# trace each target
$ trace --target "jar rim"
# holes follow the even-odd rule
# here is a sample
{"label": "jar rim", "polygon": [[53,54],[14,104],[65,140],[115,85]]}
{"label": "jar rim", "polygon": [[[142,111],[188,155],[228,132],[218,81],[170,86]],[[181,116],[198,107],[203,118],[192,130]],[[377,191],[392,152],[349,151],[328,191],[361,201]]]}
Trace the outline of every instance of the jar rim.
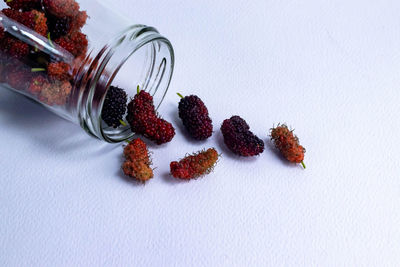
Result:
{"label": "jar rim", "polygon": [[[96,57],[99,59],[91,63],[95,70],[89,86],[88,94],[82,108],[79,115],[81,122],[81,126],[92,135],[107,142],[114,143],[121,142],[130,138],[134,135],[129,126],[122,125],[118,128],[106,127],[101,117],[101,114],[106,95],[110,87],[118,76],[121,70],[129,61],[133,59],[136,53],[146,47],[150,47],[151,52],[147,63],[149,69],[146,73],[143,81],[137,81],[140,87],[154,96],[157,92],[157,102],[155,106],[157,110],[164,99],[170,84],[174,67],[174,53],[173,48],[169,40],[161,35],[155,28],[142,25],[133,25],[116,37],[110,44],[105,46],[102,50]],[[130,97],[135,96],[131,93]]]}

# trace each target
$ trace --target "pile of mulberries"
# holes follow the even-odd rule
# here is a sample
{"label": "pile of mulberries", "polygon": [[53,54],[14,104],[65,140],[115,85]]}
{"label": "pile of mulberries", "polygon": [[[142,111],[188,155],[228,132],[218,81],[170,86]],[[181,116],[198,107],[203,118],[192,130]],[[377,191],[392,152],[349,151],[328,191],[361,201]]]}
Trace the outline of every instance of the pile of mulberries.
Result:
{"label": "pile of mulberries", "polygon": [[204,103],[198,96],[194,95],[183,97],[179,94],[178,95],[182,98],[179,103],[178,110],[179,108],[179,116],[188,132],[194,139],[199,140],[204,140],[208,138],[212,135],[213,127],[211,118],[209,116],[208,110]]}
{"label": "pile of mulberries", "polygon": [[47,35],[48,29],[47,22],[47,18],[44,13],[44,12],[36,10],[34,10],[22,12],[18,10],[10,9],[4,9],[3,8],[2,13],[9,18],[25,26],[43,36]]}
{"label": "pile of mulberries", "polygon": [[221,127],[221,131],[223,135],[226,146],[234,153],[240,156],[248,157],[249,156],[254,156],[260,154],[264,151],[264,142],[249,130],[251,129],[244,119],[238,116],[234,116],[229,119],[225,120],[224,121]]}
{"label": "pile of mulberries", "polygon": [[[71,61],[65,62],[61,59],[56,59],[42,51],[40,47],[35,47],[18,39],[6,31],[7,29],[0,25],[0,68],[1,82],[5,82],[15,89],[25,91],[44,103],[48,105],[65,105],[71,93],[72,86],[73,62]],[[74,0],[3,0],[9,7],[0,11],[10,19],[14,21],[17,27],[26,27],[47,39],[50,46],[56,46],[57,49],[64,49],[63,52],[72,54],[73,58],[84,57],[88,48],[88,41],[87,37],[81,30],[86,23],[88,17],[86,11],[81,11],[78,3]]]}
{"label": "pile of mulberries", "polygon": [[108,126],[116,128],[121,125],[121,121],[123,120],[123,117],[126,112],[127,106],[127,96],[126,92],[122,89],[111,85],[108,91],[104,102],[101,116],[104,121]]}
{"label": "pile of mulberries", "polygon": [[[6,21],[0,22],[0,82],[5,82],[15,89],[24,91],[45,104],[61,106],[67,103],[72,91],[72,80],[77,68],[85,58],[88,48],[88,37],[81,31],[88,18],[86,11],[82,10],[76,0],[4,0],[8,7],[0,11],[6,16],[19,28],[36,33],[46,39],[48,45],[60,50],[61,54],[70,55],[68,61],[46,54],[46,50],[39,46],[33,46],[15,37],[2,24]],[[101,116],[102,120],[110,127],[116,128],[125,123],[123,119],[126,112],[126,120],[134,133],[142,135],[158,144],[163,144],[171,141],[176,133],[172,124],[159,116],[153,103],[153,97],[148,93],[140,89],[127,106],[128,98],[126,92],[122,89],[111,85],[104,100]],[[264,142],[253,133],[245,120],[238,116],[234,116],[222,122],[221,130],[226,146],[235,154],[245,157],[260,155],[264,150]],[[191,137],[196,140],[205,140],[212,136],[213,126],[207,107],[197,95],[191,95],[184,97],[178,94],[182,98],[178,104],[179,117]],[[189,180],[211,173],[220,156],[214,147],[185,157],[179,161],[170,162],[170,172],[174,178]],[[142,182],[148,181],[154,176],[148,149],[146,145],[141,139],[137,138],[130,142],[124,149],[125,161],[121,167],[125,175]],[[300,163],[305,167],[303,162],[305,150],[299,143],[298,139],[286,125],[280,125],[270,131],[271,140],[276,147],[289,162]]]}
{"label": "pile of mulberries", "polygon": [[171,123],[159,117],[155,109],[153,102],[153,97],[148,93],[142,90],[135,95],[128,105],[128,113],[126,119],[130,125],[133,132],[137,134],[140,134],[159,145],[169,142],[172,140],[175,134],[175,130]]}

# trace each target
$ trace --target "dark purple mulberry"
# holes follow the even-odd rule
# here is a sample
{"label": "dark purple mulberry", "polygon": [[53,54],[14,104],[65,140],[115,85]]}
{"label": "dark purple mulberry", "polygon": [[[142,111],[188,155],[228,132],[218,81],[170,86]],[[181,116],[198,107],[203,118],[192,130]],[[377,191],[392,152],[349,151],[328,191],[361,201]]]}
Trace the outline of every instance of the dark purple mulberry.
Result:
{"label": "dark purple mulberry", "polygon": [[[209,116],[208,110],[204,103],[199,97],[194,95],[190,95],[182,98],[179,103],[179,116],[182,120],[185,127],[191,136],[195,139],[200,140],[204,140],[210,137],[212,134],[213,127],[211,118]],[[178,95],[182,97],[179,93]]]}
{"label": "dark purple mulberry", "polygon": [[260,154],[264,151],[264,142],[250,131],[250,127],[245,120],[238,116],[234,116],[229,119],[225,119],[221,127],[221,131],[223,135],[225,143],[230,150],[234,153],[241,156],[254,156]]}
{"label": "dark purple mulberry", "polygon": [[25,11],[30,11],[28,10],[36,9],[40,10],[41,8],[41,0],[4,0],[4,1],[8,6],[17,11],[21,9]]}
{"label": "dark purple mulberry", "polygon": [[122,120],[127,108],[127,96],[126,92],[122,89],[111,85],[108,91],[103,105],[102,114],[102,118],[108,126],[116,128],[121,125],[121,120]]}
{"label": "dark purple mulberry", "polygon": [[53,16],[48,16],[48,21],[47,21],[50,34],[51,38],[54,40],[66,35],[69,32],[70,28],[70,20],[72,20],[68,17],[64,17],[60,18]]}

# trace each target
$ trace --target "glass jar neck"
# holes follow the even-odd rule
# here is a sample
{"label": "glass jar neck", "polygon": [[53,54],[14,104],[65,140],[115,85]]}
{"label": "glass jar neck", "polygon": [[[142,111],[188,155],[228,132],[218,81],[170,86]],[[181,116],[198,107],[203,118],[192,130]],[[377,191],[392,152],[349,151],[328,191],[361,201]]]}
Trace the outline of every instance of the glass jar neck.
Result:
{"label": "glass jar neck", "polygon": [[135,25],[130,27],[116,37],[98,51],[88,51],[85,58],[75,60],[73,89],[68,108],[70,117],[69,119],[80,124],[82,128],[91,135],[108,142],[119,142],[131,137],[135,133],[131,132],[129,125],[116,128],[109,127],[103,122],[101,117],[103,105],[107,92],[111,85],[123,86],[128,95],[128,100],[135,96],[137,86],[153,95],[156,108],[161,104],[168,89],[173,72],[174,62],[174,54],[172,44],[154,28],[143,25]]}

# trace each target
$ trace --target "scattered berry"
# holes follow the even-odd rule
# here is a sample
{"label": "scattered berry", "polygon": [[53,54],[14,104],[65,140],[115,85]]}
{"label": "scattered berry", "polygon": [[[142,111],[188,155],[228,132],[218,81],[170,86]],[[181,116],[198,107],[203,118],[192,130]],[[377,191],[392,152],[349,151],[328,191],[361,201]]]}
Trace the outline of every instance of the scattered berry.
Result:
{"label": "scattered berry", "polygon": [[208,138],[212,135],[213,126],[212,125],[212,121],[209,116],[207,108],[203,102],[198,96],[192,95],[184,97],[178,94],[182,98],[179,103],[178,110],[179,108],[179,116],[182,120],[185,127],[191,136],[195,139],[200,140],[204,140]]}
{"label": "scattered berry", "polygon": [[172,124],[163,119],[158,117],[156,113],[154,105],[152,96],[148,93],[144,91],[140,91],[131,101],[128,105],[128,114],[126,118],[130,125],[133,132],[140,134],[153,141],[160,145],[161,144],[171,141],[175,134],[175,130]]}
{"label": "scattered berry", "polygon": [[294,135],[292,130],[290,130],[284,123],[283,125],[279,125],[275,128],[272,128],[270,132],[271,139],[276,147],[282,154],[287,160],[293,163],[301,163],[304,168],[306,168],[304,161],[303,163],[305,150],[299,143],[298,137]]}
{"label": "scattered berry", "polygon": [[195,154],[187,156],[178,162],[174,161],[170,163],[170,169],[172,176],[176,178],[189,180],[190,179],[197,178],[204,175],[209,174],[213,169],[217,161],[219,156],[217,152],[214,148],[207,149],[209,150],[199,152]]}
{"label": "scattered berry", "polygon": [[110,86],[104,101],[101,117],[105,121],[108,126],[116,128],[121,125],[122,120],[127,108],[127,96],[126,92],[122,89],[114,86]]}
{"label": "scattered berry", "polygon": [[254,156],[259,154],[264,151],[264,142],[259,138],[251,132],[249,127],[245,120],[238,116],[234,116],[229,119],[225,119],[221,127],[221,131],[223,135],[225,143],[230,150],[234,153],[241,156]]}
{"label": "scattered berry", "polygon": [[141,182],[147,181],[153,177],[153,171],[151,167],[150,168],[151,162],[146,144],[139,138],[138,138],[131,141],[125,148],[124,153],[126,160],[123,164],[122,167],[124,174]]}

